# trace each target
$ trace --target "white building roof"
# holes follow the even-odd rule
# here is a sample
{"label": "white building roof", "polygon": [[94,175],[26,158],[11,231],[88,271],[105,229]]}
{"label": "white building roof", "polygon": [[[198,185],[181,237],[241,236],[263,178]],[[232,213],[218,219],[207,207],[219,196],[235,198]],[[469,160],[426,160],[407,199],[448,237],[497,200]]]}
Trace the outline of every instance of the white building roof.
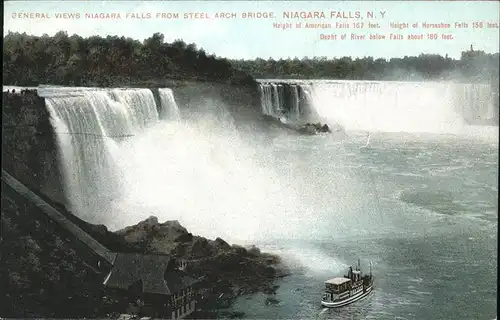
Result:
{"label": "white building roof", "polygon": [[331,279],[330,279],[326,281],[325,280],[325,284],[341,285],[341,284],[346,283],[352,281],[348,278],[340,277],[336,277]]}

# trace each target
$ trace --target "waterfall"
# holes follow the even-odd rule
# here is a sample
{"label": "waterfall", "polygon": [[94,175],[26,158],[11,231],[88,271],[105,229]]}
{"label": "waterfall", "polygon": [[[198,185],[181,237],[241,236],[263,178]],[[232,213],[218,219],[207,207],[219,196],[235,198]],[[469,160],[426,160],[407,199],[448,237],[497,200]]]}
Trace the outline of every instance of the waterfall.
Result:
{"label": "waterfall", "polygon": [[263,114],[272,116],[278,119],[286,120],[286,122],[307,122],[309,118],[310,112],[308,113],[311,96],[310,91],[312,91],[311,86],[304,84],[289,84],[285,83],[281,84],[265,83],[259,83],[259,88],[261,103],[261,109]]}
{"label": "waterfall", "polygon": [[[120,185],[121,173],[117,171],[116,161],[115,157],[121,141],[158,122],[159,118],[153,94],[150,89],[106,90],[97,90],[60,88],[62,89],[51,89],[45,93],[46,103],[57,138],[61,155],[60,163],[63,174],[66,195],[72,211],[87,222],[102,223],[102,214],[106,209],[107,204],[120,195],[122,189]],[[40,90],[40,96],[45,94]]]}
{"label": "waterfall", "polygon": [[273,115],[279,115],[280,107],[280,99],[278,89],[278,85],[274,84],[271,84],[273,91]]}
{"label": "waterfall", "polygon": [[271,86],[267,84],[259,84],[260,95],[261,99],[261,105],[262,113],[265,115],[274,115],[273,99]]}
{"label": "waterfall", "polygon": [[160,88],[159,91],[161,107],[162,111],[160,117],[161,119],[176,120],[176,121],[181,119],[180,112],[178,107],[172,90],[168,88]]}
{"label": "waterfall", "polygon": [[467,121],[472,122],[491,119],[494,117],[494,106],[493,93],[489,85],[481,84],[461,84],[456,87],[457,110],[461,110],[462,114]]}
{"label": "waterfall", "polygon": [[285,89],[283,85],[279,85],[277,86],[278,100],[277,112],[278,114],[282,114],[286,111],[286,109]]}
{"label": "waterfall", "polygon": [[[260,83],[262,101],[272,100],[274,110],[278,109],[285,114],[288,121],[305,122],[326,122],[332,125],[340,125],[352,130],[408,131],[430,132],[454,130],[469,124],[489,124],[495,121],[498,112],[495,107],[494,96],[491,86],[486,84],[471,84],[444,82],[341,81],[321,80],[308,82],[288,80]],[[283,117],[280,113],[274,111],[271,115],[277,118]],[[272,96],[267,92],[265,88],[272,88]],[[280,92],[280,86],[285,89]]]}
{"label": "waterfall", "polygon": [[[152,93],[150,89],[124,90],[114,89],[108,92],[118,104],[116,104],[116,110],[122,113],[127,120],[132,122],[132,126],[130,130],[142,129],[151,123],[157,121],[159,118],[158,110]],[[113,127],[121,127],[121,124],[114,124]],[[114,122],[114,117],[112,117]]]}
{"label": "waterfall", "polygon": [[296,121],[299,121],[300,119],[300,101],[299,96],[298,87],[299,86],[296,85],[292,86],[292,95],[293,111],[293,115]]}
{"label": "waterfall", "polygon": [[314,107],[315,95],[314,89],[312,85],[308,84],[301,84],[300,87],[302,92],[303,98],[302,97],[303,102],[301,107],[301,117],[303,118],[303,122],[316,122],[318,121],[323,122],[324,120],[318,113]]}
{"label": "waterfall", "polygon": [[283,101],[283,94],[281,86],[273,84],[260,84],[259,88],[261,100],[261,105],[262,113],[266,115],[275,116],[273,117],[279,118],[281,113],[281,101]]}

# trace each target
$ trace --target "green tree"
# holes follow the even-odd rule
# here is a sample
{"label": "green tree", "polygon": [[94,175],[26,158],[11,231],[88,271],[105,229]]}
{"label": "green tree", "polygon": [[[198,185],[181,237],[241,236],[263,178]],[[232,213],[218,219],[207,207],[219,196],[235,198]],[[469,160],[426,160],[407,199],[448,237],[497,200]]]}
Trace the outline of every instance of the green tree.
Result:
{"label": "green tree", "polygon": [[61,31],[51,37],[44,35],[40,37],[10,32],[4,36],[3,71],[4,85],[32,85],[43,84],[66,85],[93,85],[110,86],[161,83],[166,79],[194,80],[199,79],[221,82],[242,83],[254,80],[247,74],[234,68],[230,61],[209,55],[195,44],[188,44],[179,39],[167,44],[162,33],[156,33],[142,42],[128,38],[115,36],[100,37],[94,36],[86,38],[76,35],[68,36],[67,32]]}

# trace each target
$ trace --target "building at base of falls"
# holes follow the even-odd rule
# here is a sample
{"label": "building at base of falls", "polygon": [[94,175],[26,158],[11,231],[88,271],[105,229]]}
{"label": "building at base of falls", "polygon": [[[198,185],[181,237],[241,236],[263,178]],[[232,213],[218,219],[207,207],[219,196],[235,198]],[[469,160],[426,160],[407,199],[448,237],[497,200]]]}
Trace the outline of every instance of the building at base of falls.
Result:
{"label": "building at base of falls", "polygon": [[127,313],[172,319],[181,319],[195,311],[197,299],[196,288],[197,281],[184,272],[179,262],[171,256],[165,255],[149,255],[122,253],[118,253],[112,269],[104,281],[104,285],[107,296],[121,304],[127,309]]}

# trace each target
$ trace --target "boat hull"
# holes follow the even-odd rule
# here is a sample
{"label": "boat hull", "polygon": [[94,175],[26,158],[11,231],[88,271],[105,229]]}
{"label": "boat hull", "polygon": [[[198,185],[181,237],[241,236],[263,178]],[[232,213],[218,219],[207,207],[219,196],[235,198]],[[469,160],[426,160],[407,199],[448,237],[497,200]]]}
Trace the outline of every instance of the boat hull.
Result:
{"label": "boat hull", "polygon": [[353,296],[343,300],[339,301],[332,302],[326,301],[321,301],[322,306],[329,308],[337,308],[345,306],[362,299],[369,295],[372,292],[373,286],[368,286],[370,287],[367,287],[365,292],[361,292]]}

